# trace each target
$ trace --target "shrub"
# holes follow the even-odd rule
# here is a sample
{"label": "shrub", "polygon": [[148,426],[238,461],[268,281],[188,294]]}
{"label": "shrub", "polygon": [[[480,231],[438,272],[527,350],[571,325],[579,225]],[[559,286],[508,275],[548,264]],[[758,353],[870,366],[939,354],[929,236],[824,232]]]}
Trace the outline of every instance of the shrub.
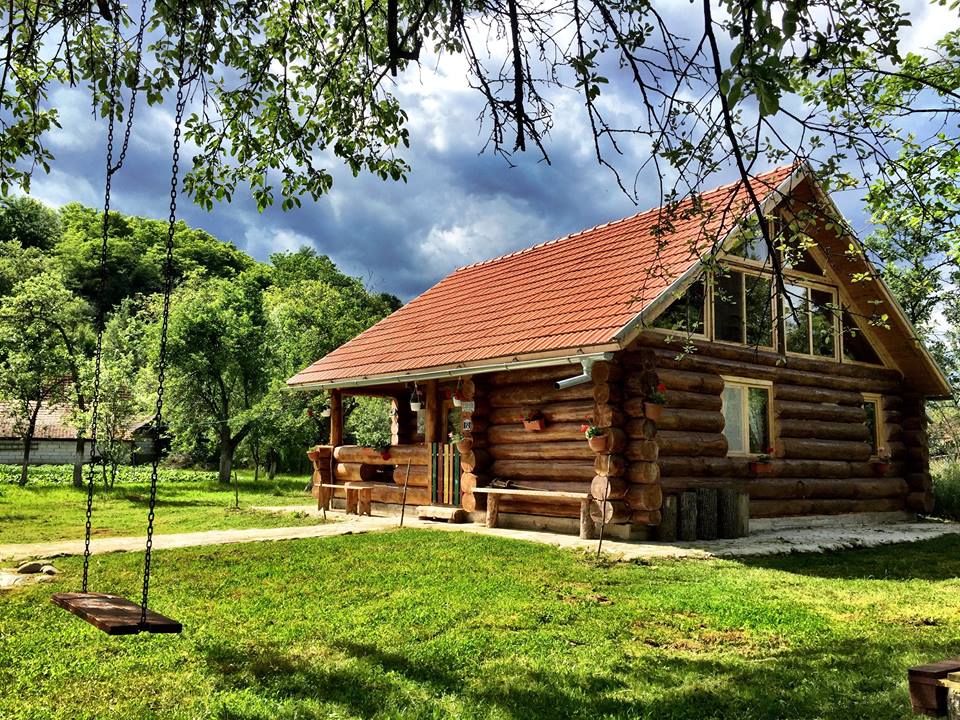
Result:
{"label": "shrub", "polygon": [[[49,485],[72,483],[73,465],[38,465],[30,467],[28,484]],[[217,473],[212,471],[184,469],[161,468],[158,477],[159,483],[205,483],[216,482]],[[150,464],[139,466],[120,466],[117,471],[116,484],[140,483],[149,483],[151,470]],[[0,465],[0,484],[10,484],[18,482],[20,475],[20,465]],[[103,480],[98,476],[95,481],[100,485]],[[84,480],[86,481],[87,468],[84,469]]]}
{"label": "shrub", "polygon": [[949,462],[933,468],[933,490],[935,502],[934,513],[940,517],[956,520],[960,520],[960,462]]}

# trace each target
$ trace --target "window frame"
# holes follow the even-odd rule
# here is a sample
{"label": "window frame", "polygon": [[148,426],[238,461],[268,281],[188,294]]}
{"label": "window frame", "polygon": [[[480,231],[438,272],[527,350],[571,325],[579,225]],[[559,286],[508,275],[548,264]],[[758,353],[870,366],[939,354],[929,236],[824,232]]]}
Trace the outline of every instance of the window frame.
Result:
{"label": "window frame", "polygon": [[[850,309],[847,304],[843,304],[840,322],[840,362],[845,364],[856,365],[871,368],[882,368],[887,367],[884,357],[877,347],[870,335],[864,330],[856,319],[852,314]],[[850,314],[856,331],[861,334],[879,360],[879,362],[875,363],[847,358],[845,355],[845,346],[847,333],[845,331],[846,325],[843,321],[843,312]]]}
{"label": "window frame", "polygon": [[[716,331],[716,314],[714,310],[716,299],[715,291],[716,281],[715,275],[711,273],[710,291],[708,295],[710,311],[710,341],[717,343],[738,347],[753,348],[761,350],[776,351],[778,344],[778,336],[777,309],[774,299],[777,295],[772,276],[765,273],[756,268],[737,267],[731,263],[727,263],[726,271],[739,273],[742,277],[740,285],[740,301],[743,312],[742,334],[743,340],[739,342],[718,338]],[[767,280],[770,284],[771,291],[769,299],[770,317],[771,345],[765,345],[747,343],[748,332],[747,323],[747,294],[746,285],[748,276],[761,278]]]}
{"label": "window frame", "polygon": [[723,396],[723,391],[729,386],[737,386],[745,388],[747,401],[742,404],[742,421],[746,434],[744,451],[731,450],[729,446],[729,440],[724,433],[724,437],[728,440],[727,458],[739,458],[754,459],[765,453],[758,453],[750,452],[749,447],[750,414],[749,409],[749,388],[761,389],[767,392],[767,414],[768,442],[770,446],[774,446],[777,434],[775,426],[775,414],[773,408],[773,382],[768,380],[720,375],[724,382],[724,386],[721,392],[721,415],[726,418]]}
{"label": "window frame", "polygon": [[861,394],[863,401],[863,405],[870,403],[875,404],[875,430],[876,452],[871,454],[871,460],[875,460],[882,456],[886,450],[885,443],[885,424],[883,416],[883,396],[878,393],[873,393],[865,392]]}
{"label": "window frame", "polygon": [[[709,273],[705,273],[695,278],[673,297],[671,301],[665,304],[661,310],[650,320],[646,322],[644,329],[662,334],[668,337],[681,337],[702,340],[708,342],[714,342],[712,335],[713,323],[712,303],[713,289],[712,277],[709,277]],[[704,285],[703,333],[699,333],[655,327],[653,323],[665,312],[669,309],[672,304],[681,300],[690,287],[701,281]]]}
{"label": "window frame", "polygon": [[[812,301],[812,290],[828,293],[832,296],[831,304],[836,307],[840,307],[839,289],[834,286],[820,282],[813,282],[800,277],[800,282],[794,282],[793,273],[784,273],[784,280],[803,288],[806,292],[807,314],[807,335],[811,352],[807,353],[792,351],[784,348],[785,355],[819,360],[839,362],[842,355],[840,351],[841,336],[840,317],[836,311],[831,310],[833,321],[833,333],[834,339],[832,356],[820,355],[813,352],[813,327],[814,305]],[[785,304],[785,298],[778,293],[780,300],[779,307],[780,315],[776,324],[778,328],[784,325],[789,307]]]}

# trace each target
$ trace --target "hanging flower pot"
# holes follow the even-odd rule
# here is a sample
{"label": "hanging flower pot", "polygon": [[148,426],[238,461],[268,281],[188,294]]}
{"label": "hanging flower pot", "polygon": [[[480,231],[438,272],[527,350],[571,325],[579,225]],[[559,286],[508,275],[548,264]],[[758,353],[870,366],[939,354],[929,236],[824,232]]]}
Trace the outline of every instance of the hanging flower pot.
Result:
{"label": "hanging flower pot", "polygon": [[581,425],[580,430],[586,437],[589,446],[595,453],[602,453],[607,451],[608,445],[608,436],[604,429],[595,425],[592,420],[588,417],[585,424]]}
{"label": "hanging flower pot", "polygon": [[871,464],[873,467],[873,474],[880,476],[886,475],[888,470],[890,469],[890,460],[874,460]]}
{"label": "hanging flower pot", "polygon": [[456,446],[459,452],[463,454],[470,452],[472,445],[472,439],[464,436],[461,432],[454,431],[454,432],[449,433],[449,438]]}
{"label": "hanging flower pot", "polygon": [[775,449],[771,447],[761,454],[754,460],[749,463],[749,469],[751,474],[756,475],[767,475],[771,473],[773,468],[772,457]]}
{"label": "hanging flower pot", "polygon": [[415,400],[411,398],[410,404],[410,408],[412,412],[417,412],[421,409],[422,403],[419,399]]}
{"label": "hanging flower pot", "polygon": [[526,431],[542,431],[545,426],[545,420],[539,410],[526,410],[521,416],[520,418]]}
{"label": "hanging flower pot", "polygon": [[462,407],[463,403],[463,398],[459,393],[455,392],[452,397],[452,402],[455,407]]}
{"label": "hanging flower pot", "polygon": [[590,449],[597,453],[607,452],[608,444],[607,436],[605,434],[587,438]]}
{"label": "hanging flower pot", "polygon": [[649,402],[644,402],[644,416],[651,421],[656,422],[660,419],[663,408],[663,405]]}
{"label": "hanging flower pot", "polygon": [[644,406],[644,414],[646,418],[654,422],[658,421],[661,415],[662,409],[666,402],[666,387],[663,383],[659,383],[655,390],[649,393],[645,399]]}

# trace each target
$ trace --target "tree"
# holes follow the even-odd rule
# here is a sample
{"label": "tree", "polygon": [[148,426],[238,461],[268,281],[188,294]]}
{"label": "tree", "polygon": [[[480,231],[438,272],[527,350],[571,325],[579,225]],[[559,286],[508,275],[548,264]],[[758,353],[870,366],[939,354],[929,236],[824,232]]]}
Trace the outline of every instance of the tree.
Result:
{"label": "tree", "polygon": [[[265,278],[260,270],[255,269],[241,275],[234,280],[194,278],[185,282],[172,298],[168,342],[167,397],[171,429],[178,444],[183,448],[197,437],[212,436],[219,453],[219,482],[229,484],[234,452],[253,427],[248,412],[261,400],[268,387],[271,348],[268,341],[262,295]],[[155,324],[154,333],[160,330]],[[158,345],[155,335],[153,345]]]}
{"label": "tree", "polygon": [[55,404],[65,400],[75,379],[71,374],[76,366],[61,332],[61,328],[72,328],[84,312],[84,304],[72,295],[56,273],[46,272],[22,281],[15,286],[12,294],[0,300],[0,395],[10,403],[16,426],[21,434],[24,446],[20,484],[26,485],[31,446],[40,409],[46,404]]}
{"label": "tree", "polygon": [[323,394],[306,392],[290,393],[284,381],[310,363],[334,349],[377,322],[399,306],[399,301],[392,296],[370,291],[360,281],[341,272],[330,259],[307,247],[295,253],[278,253],[271,256],[271,285],[263,292],[270,346],[275,350],[271,356],[271,383],[261,402],[251,409],[250,453],[257,469],[265,459],[271,478],[278,464],[296,468],[303,460],[303,448],[315,443],[327,428],[319,412],[327,404]]}
{"label": "tree", "polygon": [[112,489],[119,465],[129,463],[131,459],[131,430],[138,418],[148,419],[147,404],[138,392],[139,381],[147,368],[144,350],[147,346],[148,326],[143,322],[141,305],[127,298],[107,320],[104,333],[100,387],[97,449],[104,462],[104,468],[110,467],[109,479],[104,482]]}
{"label": "tree", "polygon": [[43,252],[37,248],[25,248],[17,241],[0,242],[0,296],[9,295],[17,283],[27,278],[42,273],[49,261]]}
{"label": "tree", "polygon": [[[611,169],[624,192],[637,196],[625,180],[643,168],[617,166],[622,143],[639,142],[650,148],[648,163],[656,167],[664,202],[696,191],[707,176],[728,165],[745,181],[763,157],[772,162],[816,152],[829,173],[847,159],[877,162],[899,146],[898,134],[872,132],[860,137],[865,115],[849,85],[868,79],[868,73],[909,77],[897,43],[910,14],[894,0],[778,0],[766,3],[699,0],[679,11],[674,3],[615,0],[558,0],[546,7],[538,0],[338,2],[327,0],[249,4],[215,2],[153,3],[142,26],[121,5],[106,0],[95,14],[84,4],[34,4],[16,0],[6,11],[9,43],[4,62],[0,132],[0,186],[29,186],[30,164],[47,169],[53,159],[45,133],[58,122],[57,108],[42,102],[57,83],[89,84],[102,114],[118,123],[133,104],[122,97],[134,88],[151,103],[169,102],[176,84],[199,101],[186,123],[187,138],[198,147],[184,185],[201,207],[229,199],[245,184],[262,209],[280,197],[284,208],[299,206],[302,196],[317,197],[332,187],[332,174],[319,158],[387,179],[403,179],[409,168],[397,152],[409,143],[405,112],[393,90],[392,79],[431,52],[443,63],[451,56],[463,56],[469,82],[486,104],[480,120],[489,134],[487,146],[505,157],[529,149],[547,159],[555,93],[577,92],[590,126],[596,160]],[[613,77],[635,111],[621,114],[603,102]],[[152,31],[140,54],[137,36],[145,26]],[[825,80],[834,89],[825,96],[814,87]]]}
{"label": "tree", "polygon": [[24,248],[35,248],[45,251],[50,250],[60,238],[60,223],[56,212],[42,203],[28,197],[0,197],[0,242],[17,242]]}

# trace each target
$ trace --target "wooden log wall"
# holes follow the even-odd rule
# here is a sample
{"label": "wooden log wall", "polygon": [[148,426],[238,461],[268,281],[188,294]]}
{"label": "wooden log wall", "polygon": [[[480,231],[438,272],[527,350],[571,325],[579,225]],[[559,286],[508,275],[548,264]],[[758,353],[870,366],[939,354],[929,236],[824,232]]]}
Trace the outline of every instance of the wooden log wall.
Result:
{"label": "wooden log wall", "polygon": [[[494,478],[512,481],[523,488],[588,493],[599,467],[606,472],[606,463],[602,463],[591,450],[579,428],[596,412],[604,426],[620,426],[624,419],[619,407],[619,385],[588,383],[563,390],[556,390],[554,382],[579,374],[580,365],[564,365],[484,374],[475,377],[477,409],[483,412],[480,425],[482,434],[474,432],[474,447],[488,452],[490,463],[477,478],[478,483],[485,484]],[[581,514],[577,500],[532,500],[503,497],[500,501],[500,512],[532,514],[576,518]],[[542,431],[526,431],[520,418],[524,411],[539,410],[546,424]],[[623,473],[624,460],[620,456],[611,463],[612,472]],[[465,492],[473,481],[464,474],[460,485]],[[625,435],[618,447],[625,448]],[[464,494],[466,510],[469,503]],[[477,503],[483,502],[477,494]]]}
{"label": "wooden log wall", "polygon": [[[642,386],[652,354],[657,375],[667,387],[667,400],[656,433],[662,491],[671,494],[702,487],[729,487],[751,494],[751,517],[762,517],[919,509],[928,507],[929,481],[922,401],[901,397],[900,374],[888,369],[790,357],[786,365],[777,365],[777,354],[696,341],[694,351],[683,354],[677,344],[668,344],[662,335],[644,332],[632,349],[621,354],[628,397],[623,406],[627,414],[628,458],[649,451],[638,445],[649,440],[638,398],[629,396],[632,388]],[[747,458],[727,457],[722,406],[723,375],[772,381],[773,425],[770,432],[775,451],[770,473],[752,476]],[[892,454],[891,466],[881,473],[871,461],[862,392],[882,394],[886,447]],[[906,433],[905,424],[919,432]]]}
{"label": "wooden log wall", "polygon": [[[662,496],[657,462],[659,453],[656,437],[658,432],[657,425],[643,416],[643,402],[659,383],[653,354],[647,351],[638,353],[636,359],[638,365],[626,374],[619,363],[599,363],[594,366],[594,384],[619,382],[620,388],[614,394],[623,396],[623,425],[612,427],[608,434],[608,453],[597,457],[598,472],[593,481],[592,495],[595,499],[594,506],[603,508],[603,513],[595,510],[594,517],[596,522],[602,518],[607,522],[618,520],[640,525],[659,525],[661,518]],[[613,498],[603,503],[605,497]]]}
{"label": "wooden log wall", "polygon": [[932,512],[934,504],[929,463],[929,449],[927,431],[927,420],[924,398],[914,395],[903,395],[898,406],[895,398],[884,398],[883,412],[888,448],[902,448],[903,458],[903,471],[909,491],[907,498],[908,507],[911,511],[926,514]]}
{"label": "wooden log wall", "polygon": [[[423,445],[415,445],[391,447],[389,457],[385,459],[376,450],[352,445],[341,445],[333,449],[333,473],[336,483],[355,482],[371,482],[382,483],[391,469],[393,485],[379,484],[373,489],[372,501],[399,504],[402,500],[402,493],[408,462],[410,466],[407,499],[407,505],[430,504],[430,449]],[[343,497],[344,491],[337,489],[334,497]]]}
{"label": "wooden log wall", "polygon": [[486,486],[490,480],[485,473],[489,467],[491,460],[487,442],[485,414],[487,410],[482,399],[478,397],[475,381],[470,376],[462,379],[459,389],[465,402],[474,402],[474,409],[461,411],[462,421],[469,421],[471,430],[462,429],[464,437],[470,440],[470,450],[461,453],[461,507],[469,512],[485,509],[486,496],[472,493],[473,488]]}

